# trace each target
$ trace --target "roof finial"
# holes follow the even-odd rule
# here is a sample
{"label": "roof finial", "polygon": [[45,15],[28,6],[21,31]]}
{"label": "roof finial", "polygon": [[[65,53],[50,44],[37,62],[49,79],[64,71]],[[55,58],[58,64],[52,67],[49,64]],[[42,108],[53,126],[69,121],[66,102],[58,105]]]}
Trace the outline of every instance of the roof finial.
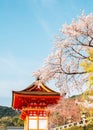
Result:
{"label": "roof finial", "polygon": [[40,79],[39,75],[36,79],[36,80],[40,80]]}

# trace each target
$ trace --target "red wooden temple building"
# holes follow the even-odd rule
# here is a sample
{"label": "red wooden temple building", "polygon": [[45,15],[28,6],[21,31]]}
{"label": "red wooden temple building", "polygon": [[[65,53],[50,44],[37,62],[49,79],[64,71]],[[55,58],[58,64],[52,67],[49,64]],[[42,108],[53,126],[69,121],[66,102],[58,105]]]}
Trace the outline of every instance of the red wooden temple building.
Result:
{"label": "red wooden temple building", "polygon": [[37,80],[31,85],[25,89],[20,91],[12,91],[12,106],[13,108],[18,110],[21,111],[21,115],[20,116],[23,121],[24,119],[24,130],[48,130],[48,120],[49,112],[47,110],[47,106],[49,105],[56,104],[60,98],[60,93],[56,92],[49,88],[38,79],[39,80]]}

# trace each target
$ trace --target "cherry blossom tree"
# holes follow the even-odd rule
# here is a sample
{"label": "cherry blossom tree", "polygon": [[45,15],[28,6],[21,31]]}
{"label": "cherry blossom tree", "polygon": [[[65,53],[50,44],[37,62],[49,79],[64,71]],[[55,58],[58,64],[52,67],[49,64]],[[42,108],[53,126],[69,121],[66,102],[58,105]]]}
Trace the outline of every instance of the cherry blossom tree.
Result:
{"label": "cherry blossom tree", "polygon": [[63,26],[60,33],[56,38],[51,54],[46,58],[42,67],[32,74],[35,76],[40,78],[43,82],[47,82],[51,80],[54,80],[57,87],[60,89],[61,93],[71,93],[73,90],[78,89],[80,92],[81,90],[81,89],[84,84],[87,81],[90,74],[91,73],[87,73],[87,71],[82,69],[80,65],[80,63],[84,60],[88,58],[88,53],[87,53],[90,48],[93,48],[93,15],[91,14],[87,15],[84,13],[82,13],[81,16],[78,17],[77,20],[73,20],[71,24],[68,25],[68,24],[63,25]]}
{"label": "cherry blossom tree", "polygon": [[81,119],[80,110],[79,106],[76,104],[74,99],[68,98],[66,99],[65,97],[64,99],[62,98],[57,105],[51,106],[47,109],[50,111],[49,122],[49,126],[52,127],[58,126],[66,124],[70,122],[76,122],[80,120]]}

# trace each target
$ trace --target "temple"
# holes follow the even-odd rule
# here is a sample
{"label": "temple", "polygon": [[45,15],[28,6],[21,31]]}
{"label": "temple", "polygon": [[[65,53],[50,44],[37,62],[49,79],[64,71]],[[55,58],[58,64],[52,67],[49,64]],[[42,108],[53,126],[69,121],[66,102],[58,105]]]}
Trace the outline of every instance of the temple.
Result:
{"label": "temple", "polygon": [[55,104],[57,104],[57,103],[60,98],[60,93],[56,92],[49,88],[43,83],[42,83],[38,78],[35,82],[25,89],[20,91],[12,91],[12,105],[13,109],[17,109],[17,110],[21,111],[21,115],[20,116],[23,121],[24,119],[24,130],[48,130],[48,122],[49,112],[47,110],[47,106]]}

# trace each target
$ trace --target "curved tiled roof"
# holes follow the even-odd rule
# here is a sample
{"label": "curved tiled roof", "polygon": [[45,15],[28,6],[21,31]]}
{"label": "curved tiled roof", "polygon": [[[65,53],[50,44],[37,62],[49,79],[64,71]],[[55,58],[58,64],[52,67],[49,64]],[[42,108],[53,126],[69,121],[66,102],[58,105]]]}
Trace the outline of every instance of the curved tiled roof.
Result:
{"label": "curved tiled roof", "polygon": [[38,105],[40,105],[40,101],[41,102],[43,103],[44,101],[46,105],[50,104],[54,104],[58,99],[59,101],[60,95],[60,93],[53,90],[49,88],[43,83],[39,80],[36,80],[35,82],[26,88],[20,91],[12,91],[12,107],[16,109],[20,109],[21,110],[23,106],[27,106],[32,104],[31,103],[33,104],[33,102],[37,104]]}
{"label": "curved tiled roof", "polygon": [[42,95],[40,96],[45,95],[60,95],[60,93],[53,90],[49,88],[43,83],[39,80],[38,80],[26,88],[20,91],[13,91],[13,93],[21,94],[28,95]]}

